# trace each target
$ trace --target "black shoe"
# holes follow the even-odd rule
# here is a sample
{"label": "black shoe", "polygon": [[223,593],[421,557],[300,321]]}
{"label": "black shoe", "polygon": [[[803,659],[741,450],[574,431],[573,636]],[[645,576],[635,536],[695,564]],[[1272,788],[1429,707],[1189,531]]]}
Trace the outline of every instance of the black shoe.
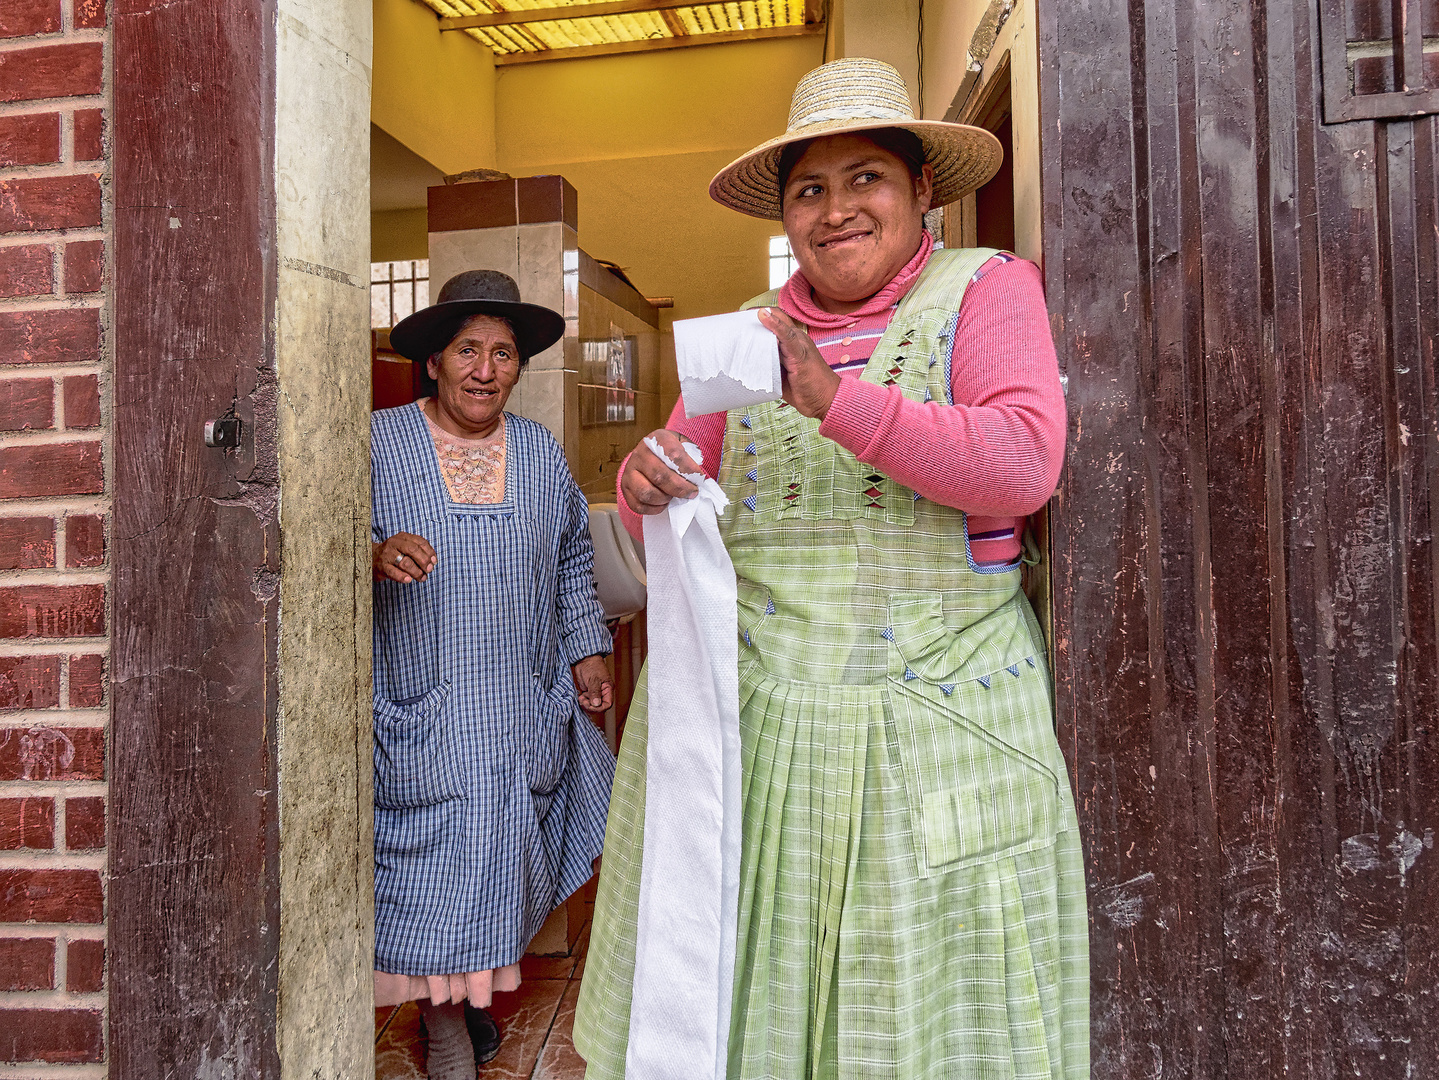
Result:
{"label": "black shoe", "polygon": [[472,1045],[477,1066],[486,1063],[495,1057],[500,1049],[502,1037],[497,1024],[487,1011],[473,1007],[467,1001],[464,1006],[464,1015],[466,1026]]}

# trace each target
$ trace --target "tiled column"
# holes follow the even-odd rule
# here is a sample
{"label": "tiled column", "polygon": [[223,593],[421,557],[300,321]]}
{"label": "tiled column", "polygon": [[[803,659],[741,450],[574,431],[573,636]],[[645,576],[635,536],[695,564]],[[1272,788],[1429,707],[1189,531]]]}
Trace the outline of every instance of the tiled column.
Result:
{"label": "tiled column", "polygon": [[436,299],[444,282],[454,275],[472,269],[497,269],[517,281],[523,300],[560,311],[567,321],[564,339],[531,360],[507,404],[508,411],[543,422],[567,450],[575,445],[578,428],[577,394],[579,256],[578,252],[576,190],[559,175],[466,183],[429,188],[429,247],[431,300]]}

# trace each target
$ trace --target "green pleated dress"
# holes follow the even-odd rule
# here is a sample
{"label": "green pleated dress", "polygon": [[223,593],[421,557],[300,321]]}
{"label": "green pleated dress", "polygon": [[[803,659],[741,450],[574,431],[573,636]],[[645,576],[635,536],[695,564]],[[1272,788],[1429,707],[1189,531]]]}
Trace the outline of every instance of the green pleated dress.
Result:
{"label": "green pleated dress", "polygon": [[[1049,682],[1038,625],[1020,587],[1020,567],[977,569],[969,554],[963,512],[922,499],[818,434],[818,424],[780,402],[729,414],[719,480],[732,502],[720,525],[738,577],[740,713],[744,810],[736,968],[727,1074],[734,1080],[921,1080],[1079,1080],[1089,1072],[1089,992],[1086,903],[1079,835],[1065,766],[1054,734]],[[642,854],[645,789],[646,697],[643,678],[628,721],[613,792],[593,928],[573,1036],[592,1080],[624,1077]],[[892,321],[861,377],[900,388],[913,400],[949,400],[949,345],[966,284],[991,251],[937,251]]]}

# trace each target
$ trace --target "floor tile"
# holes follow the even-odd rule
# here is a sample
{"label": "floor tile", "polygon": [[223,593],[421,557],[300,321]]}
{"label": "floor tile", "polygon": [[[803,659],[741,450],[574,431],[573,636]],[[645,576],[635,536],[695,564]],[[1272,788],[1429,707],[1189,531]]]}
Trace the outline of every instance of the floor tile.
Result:
{"label": "floor tile", "polygon": [[541,1053],[568,983],[563,980],[537,980],[525,982],[514,993],[496,993],[489,1011],[501,1028],[503,1039],[500,1054],[480,1069],[481,1080],[529,1080]]}
{"label": "floor tile", "polygon": [[571,977],[576,963],[576,956],[537,956],[528,954],[521,959],[520,964],[522,982],[540,979],[567,979]]}
{"label": "floor tile", "polygon": [[412,1002],[397,1007],[376,1047],[376,1080],[420,1080],[425,1077],[425,1046],[421,1034],[420,1014],[417,1006]]}
{"label": "floor tile", "polygon": [[584,1061],[575,1050],[572,1040],[572,1033],[580,983],[574,979],[569,985],[562,1000],[552,1028],[534,1073],[534,1080],[583,1080],[586,1066]]}

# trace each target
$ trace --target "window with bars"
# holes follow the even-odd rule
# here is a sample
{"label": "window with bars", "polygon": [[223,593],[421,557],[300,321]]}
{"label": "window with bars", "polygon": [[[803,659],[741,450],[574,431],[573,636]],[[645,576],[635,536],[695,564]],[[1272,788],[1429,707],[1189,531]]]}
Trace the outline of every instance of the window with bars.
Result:
{"label": "window with bars", "polygon": [[1335,123],[1353,120],[1403,118],[1439,112],[1439,0],[1320,0],[1325,121]]}
{"label": "window with bars", "polygon": [[769,238],[769,289],[781,288],[798,267],[786,236],[782,235]]}
{"label": "window with bars", "polygon": [[371,329],[390,328],[413,312],[429,305],[429,273],[427,260],[371,263]]}

